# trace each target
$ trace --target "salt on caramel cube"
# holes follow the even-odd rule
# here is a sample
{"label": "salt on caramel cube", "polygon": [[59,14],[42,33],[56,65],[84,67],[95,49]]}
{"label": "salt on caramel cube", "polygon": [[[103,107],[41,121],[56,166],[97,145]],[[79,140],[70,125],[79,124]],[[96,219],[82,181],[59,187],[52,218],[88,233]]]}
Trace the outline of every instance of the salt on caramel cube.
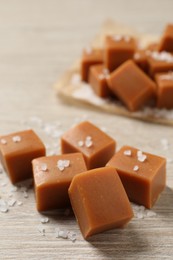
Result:
{"label": "salt on caramel cube", "polygon": [[88,82],[89,70],[90,66],[103,63],[103,50],[101,49],[94,49],[89,47],[85,49],[84,48],[81,61],[81,65],[80,69],[81,73],[81,78],[83,81]]}
{"label": "salt on caramel cube", "polygon": [[128,223],[133,216],[133,212],[127,196],[119,177],[115,169],[110,167],[106,167],[102,168],[94,169],[78,175],[74,177],[70,186],[69,191],[69,195],[72,207],[83,236],[85,239],[93,235],[110,229],[122,227]]}
{"label": "salt on caramel cube", "polygon": [[157,107],[161,108],[172,109],[173,107],[173,71],[171,71],[167,73],[162,73],[156,74],[155,78],[157,85]]}
{"label": "salt on caramel cube", "polygon": [[158,198],[160,194],[164,189],[166,184],[166,159],[152,154],[150,154],[129,146],[124,146],[115,154],[107,164],[107,166],[115,167],[118,173],[123,185],[130,200],[141,205],[143,205],[148,208],[152,208]]}
{"label": "salt on caramel cube", "polygon": [[148,64],[149,66],[149,72],[150,76],[154,78],[155,74],[158,73],[163,72],[167,72],[171,70],[173,70],[173,55],[171,53],[164,51],[160,52],[154,51],[153,52],[149,51],[147,53]]}
{"label": "salt on caramel cube", "polygon": [[89,76],[89,83],[96,94],[97,95],[100,97],[105,98],[110,96],[111,94],[111,92],[107,84],[107,80],[106,80],[109,74],[109,70],[107,69],[102,65],[94,65],[90,67]]}
{"label": "salt on caramel cube", "polygon": [[38,211],[46,211],[54,209],[64,208],[70,206],[70,203],[68,193],[68,189],[72,180],[74,176],[87,170],[83,156],[81,153],[72,153],[74,154],[57,155],[37,158],[32,161],[35,188],[36,206]]}
{"label": "salt on caramel cube", "polygon": [[130,37],[132,36],[124,35],[114,35],[110,36],[107,36],[105,40],[104,57],[104,63],[106,68],[108,68],[111,73],[114,70],[124,62],[129,59],[133,59],[134,53],[135,53],[136,45],[134,38]]}
{"label": "salt on caramel cube", "polygon": [[45,147],[41,140],[40,139],[33,130],[26,130],[24,131],[17,132],[3,136],[0,136],[0,157],[2,164],[10,179],[13,184],[33,177],[32,174],[32,168],[31,161],[35,158],[46,155],[45,154]]}
{"label": "salt on caramel cube", "polygon": [[117,69],[113,72],[112,72],[107,80],[109,86],[112,91],[127,107],[130,111],[134,111],[138,110],[144,106],[150,99],[154,97],[156,89],[156,84],[140,69],[138,67],[133,61],[129,60],[124,63]]}
{"label": "salt on caramel cube", "polygon": [[87,169],[91,169],[99,167],[105,166],[108,161],[113,155],[115,152],[116,143],[115,140],[102,131],[97,127],[91,123],[87,121],[84,121],[70,129],[61,137],[61,149],[62,153],[81,152],[84,156],[85,162],[86,160]]}
{"label": "salt on caramel cube", "polygon": [[162,51],[173,52],[173,24],[168,24],[166,28],[165,29],[165,30],[161,39],[158,47],[158,51]]}

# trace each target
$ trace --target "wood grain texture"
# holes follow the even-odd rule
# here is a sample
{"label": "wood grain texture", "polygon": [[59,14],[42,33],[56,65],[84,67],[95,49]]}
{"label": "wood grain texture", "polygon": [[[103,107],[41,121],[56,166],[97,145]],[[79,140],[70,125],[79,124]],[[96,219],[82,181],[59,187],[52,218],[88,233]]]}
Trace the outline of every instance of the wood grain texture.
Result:
{"label": "wood grain texture", "polygon": [[[173,1],[169,0],[139,1],[135,0],[127,1],[88,0],[84,1],[75,0],[69,1],[44,0],[44,1],[1,0],[0,15],[0,84],[1,88],[0,95],[1,108],[0,119],[0,133],[4,134],[29,127],[33,128],[50,148],[58,151],[58,133],[52,134],[55,129],[60,133],[66,130],[78,121],[87,118],[100,127],[106,127],[107,132],[118,141],[118,148],[125,144],[133,145],[145,151],[150,152],[173,159],[173,134],[172,127],[155,125],[116,116],[97,111],[86,106],[73,106],[69,103],[67,104],[57,98],[52,86],[60,76],[80,55],[82,48],[94,37],[104,20],[111,18],[131,26],[144,33],[160,33],[167,22],[172,22]],[[35,210],[35,202],[33,189],[28,190],[29,198],[23,198],[23,192],[19,190],[12,195],[18,200],[23,201],[23,205],[11,207],[8,213],[0,213],[0,259],[91,259],[95,260],[116,259],[172,259],[173,251],[173,163],[167,163],[167,187],[153,209],[156,213],[156,217],[147,217],[143,219],[134,218],[125,229],[109,231],[91,238],[90,241],[85,241],[82,237],[77,224],[73,216],[65,216],[60,212],[50,216],[50,222],[44,225],[46,232],[44,237],[38,231],[41,215]],[[75,244],[68,240],[55,238],[54,229],[59,228],[76,232],[77,238]],[[10,187],[5,174],[0,174],[0,197],[4,199],[8,198]],[[169,144],[166,150],[160,141],[166,137]],[[42,119],[42,123],[34,122],[33,116],[37,116]],[[51,126],[55,128],[49,133],[48,128]],[[6,180],[8,185],[3,186]]]}

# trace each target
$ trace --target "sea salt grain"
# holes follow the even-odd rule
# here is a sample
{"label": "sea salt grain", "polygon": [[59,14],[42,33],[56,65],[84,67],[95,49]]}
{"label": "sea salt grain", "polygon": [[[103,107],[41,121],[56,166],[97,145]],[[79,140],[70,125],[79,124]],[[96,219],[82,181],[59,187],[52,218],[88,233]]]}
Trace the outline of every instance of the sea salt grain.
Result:
{"label": "sea salt grain", "polygon": [[78,141],[78,145],[79,147],[83,147],[84,146],[84,142],[82,141]]}
{"label": "sea salt grain", "polygon": [[55,234],[56,238],[60,238],[67,239],[68,237],[68,231],[66,230],[55,229]]}
{"label": "sea salt grain", "polygon": [[12,138],[13,142],[17,143],[21,141],[21,137],[17,135],[18,136],[13,136]]}
{"label": "sea salt grain", "polygon": [[68,239],[72,241],[73,242],[75,242],[77,238],[76,235],[77,234],[73,232],[69,232],[68,235]]}
{"label": "sea salt grain", "polygon": [[0,212],[4,213],[8,212],[8,206],[5,200],[1,199],[0,200]]}
{"label": "sea salt grain", "polygon": [[38,227],[38,231],[43,235],[41,236],[45,236],[45,228],[43,226],[39,225]]}
{"label": "sea salt grain", "polygon": [[5,144],[3,145],[7,144],[7,143],[6,139],[2,139],[0,140],[1,144]]}
{"label": "sea salt grain", "polygon": [[42,224],[48,223],[49,222],[49,218],[47,217],[43,218],[40,219],[42,220],[40,220]]}
{"label": "sea salt grain", "polygon": [[41,170],[45,172],[49,169],[48,168],[46,163],[42,163],[41,166]]}
{"label": "sea salt grain", "polygon": [[131,150],[125,150],[124,153],[124,155],[129,156],[131,156],[132,153]]}
{"label": "sea salt grain", "polygon": [[57,168],[61,171],[65,170],[64,169],[69,167],[70,165],[70,160],[58,160],[57,164]]}
{"label": "sea salt grain", "polygon": [[143,162],[147,159],[147,157],[144,153],[143,155],[143,152],[139,150],[138,152],[137,150],[137,155],[138,161]]}
{"label": "sea salt grain", "polygon": [[115,35],[112,37],[114,41],[118,41],[122,40],[122,35]]}
{"label": "sea salt grain", "polygon": [[15,199],[12,199],[8,201],[8,206],[13,207],[15,205],[16,201]]}
{"label": "sea salt grain", "polygon": [[139,170],[139,166],[137,165],[135,165],[133,169],[134,171],[138,171]]}
{"label": "sea salt grain", "polygon": [[19,206],[23,205],[23,202],[21,201],[17,201],[17,205]]}
{"label": "sea salt grain", "polygon": [[23,193],[24,198],[28,198],[28,194],[25,190]]}

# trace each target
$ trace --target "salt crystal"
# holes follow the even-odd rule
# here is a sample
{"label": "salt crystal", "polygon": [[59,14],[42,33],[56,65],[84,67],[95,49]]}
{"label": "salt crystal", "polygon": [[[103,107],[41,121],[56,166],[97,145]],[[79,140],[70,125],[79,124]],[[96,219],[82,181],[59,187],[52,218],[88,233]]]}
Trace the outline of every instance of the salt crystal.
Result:
{"label": "salt crystal", "polygon": [[66,230],[60,230],[57,232],[57,236],[55,237],[66,239],[68,238],[68,231]]}
{"label": "salt crystal", "polygon": [[17,201],[17,205],[20,206],[24,203],[21,201]]}
{"label": "salt crystal", "polygon": [[163,61],[167,62],[168,63],[172,63],[173,61],[173,55],[172,55],[169,53],[164,51],[160,52],[154,51],[149,54],[154,60]]}
{"label": "salt crystal", "polygon": [[85,142],[85,146],[88,148],[89,148],[93,145],[92,138],[91,136],[86,136]]}
{"label": "salt crystal", "polygon": [[0,199],[0,212],[4,213],[8,212],[8,206],[6,202],[2,199]]}
{"label": "salt crystal", "polygon": [[90,148],[93,144],[92,140],[85,140],[85,146],[88,148]]}
{"label": "salt crystal", "polygon": [[110,73],[109,69],[105,68],[103,68],[103,73],[104,75],[108,75]]}
{"label": "salt crystal", "polygon": [[137,165],[135,165],[133,169],[134,171],[138,171],[139,170],[139,166]]}
{"label": "salt crystal", "polygon": [[14,186],[13,185],[10,191],[12,192],[16,192],[18,189],[18,187]]}
{"label": "salt crystal", "polygon": [[66,168],[70,166],[70,160],[64,160],[64,167]]}
{"label": "salt crystal", "polygon": [[49,218],[47,217],[43,218],[40,219],[42,220],[40,220],[42,224],[48,223],[49,222]]}
{"label": "salt crystal", "polygon": [[124,155],[129,156],[131,156],[132,153],[131,150],[125,150],[124,153]]}
{"label": "salt crystal", "polygon": [[16,201],[15,199],[12,199],[8,201],[8,205],[11,207],[13,207],[15,205]]}
{"label": "salt crystal", "polygon": [[77,241],[76,240],[76,233],[73,232],[69,232],[68,235],[68,239],[72,241],[73,242]]}
{"label": "salt crystal", "polygon": [[84,142],[80,140],[79,142],[78,140],[78,145],[79,147],[83,147],[84,143]]}
{"label": "salt crystal", "polygon": [[7,144],[6,138],[5,140],[4,138],[0,140],[1,144],[5,144],[3,145]]}
{"label": "salt crystal", "polygon": [[120,35],[115,35],[112,37],[114,41],[118,41],[122,40],[122,36]]}
{"label": "salt crystal", "polygon": [[70,160],[58,160],[57,164],[57,168],[61,171],[62,171],[66,168],[70,166]]}
{"label": "salt crystal", "polygon": [[147,210],[146,212],[146,216],[149,217],[153,217],[157,215],[154,211],[150,210]]}
{"label": "salt crystal", "polygon": [[42,163],[41,166],[41,170],[45,172],[46,171],[48,170],[47,164],[46,163]]}
{"label": "salt crystal", "polygon": [[38,231],[44,236],[45,236],[45,228],[43,226],[39,225],[38,227]]}
{"label": "salt crystal", "polygon": [[13,142],[15,142],[16,143],[21,141],[21,137],[17,135],[12,137]]}
{"label": "salt crystal", "polygon": [[25,190],[23,194],[24,198],[28,198],[28,194]]}
{"label": "salt crystal", "polygon": [[143,152],[139,150],[138,152],[137,150],[137,153],[138,161],[143,162],[147,159],[147,157],[144,153],[143,155]]}
{"label": "salt crystal", "polygon": [[139,219],[143,219],[144,218],[144,214],[141,212],[137,212],[136,217]]}

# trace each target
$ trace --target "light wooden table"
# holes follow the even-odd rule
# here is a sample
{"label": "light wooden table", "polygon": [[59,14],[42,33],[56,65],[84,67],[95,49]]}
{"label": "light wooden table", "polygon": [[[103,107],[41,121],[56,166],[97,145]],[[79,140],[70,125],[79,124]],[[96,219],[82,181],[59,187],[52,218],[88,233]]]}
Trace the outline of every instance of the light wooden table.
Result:
{"label": "light wooden table", "polygon": [[[111,18],[134,27],[142,32],[160,33],[167,22],[173,22],[172,18],[173,2],[169,0],[137,1],[138,0],[124,1],[89,0],[83,1],[77,0],[65,1],[48,0],[43,1],[1,0],[0,5],[0,127],[0,133],[3,134],[31,127],[38,133],[47,145],[49,153],[58,151],[58,145],[59,135],[75,123],[86,118],[101,127],[106,127],[107,132],[118,141],[118,147],[124,144],[128,144],[141,148],[142,150],[165,156],[169,159],[173,158],[173,132],[171,127],[151,124],[107,114],[81,106],[75,107],[65,103],[56,97],[52,86],[57,79],[73,62],[80,54],[82,49],[93,37],[105,19]],[[15,204],[7,213],[0,213],[0,259],[90,259],[173,259],[173,163],[168,163],[167,170],[167,187],[153,209],[156,213],[156,217],[146,217],[142,219],[134,218],[124,230],[112,230],[94,237],[88,242],[83,240],[73,215],[65,216],[62,212],[49,217],[49,224],[40,224],[41,215],[36,211],[33,189],[28,190],[29,197],[25,198],[21,189],[13,193],[13,198],[22,201],[23,205],[19,206]],[[5,174],[0,174],[0,197],[8,201],[11,187]],[[77,239],[75,243],[61,238],[55,238],[55,228],[77,233]],[[41,235],[37,229],[40,225],[45,227],[45,236]],[[169,146],[165,148],[161,140],[167,138]]]}

